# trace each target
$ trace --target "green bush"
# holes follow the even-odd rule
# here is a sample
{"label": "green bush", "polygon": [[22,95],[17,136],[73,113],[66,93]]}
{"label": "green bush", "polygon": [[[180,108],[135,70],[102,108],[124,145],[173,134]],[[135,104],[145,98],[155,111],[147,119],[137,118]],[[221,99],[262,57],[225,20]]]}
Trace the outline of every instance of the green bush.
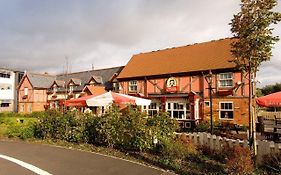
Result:
{"label": "green bush", "polygon": [[29,122],[25,124],[19,123],[17,123],[9,125],[8,124],[7,131],[6,135],[9,137],[16,137],[22,139],[26,139],[35,137],[34,136],[34,128],[35,130],[34,126],[35,126],[33,122]]}
{"label": "green bush", "polygon": [[152,148],[153,144],[153,139],[150,133],[150,129],[148,125],[147,124],[147,114],[143,113],[138,110],[134,110],[129,108],[127,112],[123,115],[122,120],[122,126],[120,132],[122,132],[124,137],[121,142],[122,146],[126,149],[128,149],[141,150],[139,151],[146,150]]}
{"label": "green bush", "polygon": [[148,119],[148,126],[150,129],[151,135],[159,140],[175,139],[175,131],[179,129],[179,125],[177,121],[169,116],[168,113],[160,113],[159,115],[150,117]]}
{"label": "green bush", "polygon": [[39,138],[46,139],[57,139],[64,140],[70,142],[83,142],[85,141],[83,133],[85,128],[84,121],[84,117],[82,113],[79,113],[75,111],[70,111],[64,114],[58,111],[54,110],[49,110],[44,113],[39,115],[39,122],[36,124],[35,129],[35,136]]}

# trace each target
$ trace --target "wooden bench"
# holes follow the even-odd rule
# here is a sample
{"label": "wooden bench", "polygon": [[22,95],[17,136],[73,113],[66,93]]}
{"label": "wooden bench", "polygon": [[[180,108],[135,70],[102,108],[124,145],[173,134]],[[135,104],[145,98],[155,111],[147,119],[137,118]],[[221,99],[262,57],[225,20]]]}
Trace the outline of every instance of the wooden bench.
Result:
{"label": "wooden bench", "polygon": [[262,133],[265,137],[267,139],[275,141],[280,141],[281,135],[281,122],[280,118],[276,118],[276,116],[275,115],[274,119],[264,120],[262,120],[263,129]]}

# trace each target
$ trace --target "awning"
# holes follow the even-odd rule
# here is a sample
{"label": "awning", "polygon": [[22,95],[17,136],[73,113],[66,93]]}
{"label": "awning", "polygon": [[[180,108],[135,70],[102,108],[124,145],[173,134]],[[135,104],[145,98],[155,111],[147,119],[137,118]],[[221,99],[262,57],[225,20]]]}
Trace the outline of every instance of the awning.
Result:
{"label": "awning", "polygon": [[91,98],[87,99],[86,102],[88,106],[106,106],[110,105],[114,103],[120,105],[128,104],[141,105],[150,105],[151,101],[151,100],[146,99],[132,96],[127,95],[118,93],[110,92],[108,92],[101,95]]}
{"label": "awning", "polygon": [[68,100],[65,101],[65,106],[72,107],[85,107],[87,106],[86,101],[87,99],[95,97],[93,96],[95,95],[91,95],[89,96],[85,96],[80,98]]}
{"label": "awning", "polygon": [[281,107],[281,91],[279,92],[274,93],[261,97],[257,98],[256,101],[257,104],[262,107]]}

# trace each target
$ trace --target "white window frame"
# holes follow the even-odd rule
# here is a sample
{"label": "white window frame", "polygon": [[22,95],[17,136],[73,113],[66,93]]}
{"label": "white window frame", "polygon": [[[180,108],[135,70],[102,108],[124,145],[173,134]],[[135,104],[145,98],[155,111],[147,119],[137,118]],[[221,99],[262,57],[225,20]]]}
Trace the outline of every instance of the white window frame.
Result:
{"label": "white window frame", "polygon": [[[189,117],[187,116],[191,114],[190,105],[188,102],[173,101],[170,101],[166,102],[166,110],[169,114],[170,113],[171,118],[174,118],[177,120],[185,120],[189,118]],[[173,112],[176,111],[183,111],[183,117],[177,117],[175,118],[175,117]],[[183,105],[183,109],[174,109],[174,104],[176,104]],[[169,102],[170,104],[170,109],[169,106]],[[188,109],[187,107],[188,105]]]}
{"label": "white window frame", "polygon": [[24,96],[28,96],[28,87],[24,87]]}
{"label": "white window frame", "polygon": [[[234,120],[234,103],[231,101],[222,101],[220,102],[219,103],[219,118],[222,120]],[[222,119],[221,112],[223,111],[228,112],[228,111],[233,113],[232,115],[233,117],[232,118],[226,117],[228,118],[223,117]],[[232,109],[222,109],[221,106],[223,103],[227,103],[232,105]]]}
{"label": "white window frame", "polygon": [[[233,87],[234,84],[233,79],[234,76],[232,75],[234,75],[233,72],[228,72],[226,73],[220,73],[219,76],[219,87],[222,88],[229,88]],[[227,82],[229,81],[231,81],[231,85],[230,86]],[[227,83],[223,83],[221,82],[225,82]]]}
{"label": "white window frame", "polygon": [[129,92],[137,92],[137,80],[132,80],[130,81],[129,82]]}
{"label": "white window frame", "polygon": [[70,85],[69,88],[70,93],[72,93],[74,89],[74,85]]}
{"label": "white window frame", "polygon": [[[161,109],[161,103],[156,102],[152,102],[150,103],[152,104],[143,106],[143,112],[147,112],[145,113],[149,116],[153,116],[158,114]],[[149,114],[152,113],[152,115]]]}

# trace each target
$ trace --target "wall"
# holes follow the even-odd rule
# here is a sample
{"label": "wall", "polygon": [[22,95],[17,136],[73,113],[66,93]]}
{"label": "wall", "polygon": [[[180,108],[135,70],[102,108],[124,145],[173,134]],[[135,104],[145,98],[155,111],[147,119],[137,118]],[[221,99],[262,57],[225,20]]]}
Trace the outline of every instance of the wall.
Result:
{"label": "wall", "polygon": [[3,102],[8,103],[9,103],[9,106],[7,107],[2,107],[0,106],[0,112],[5,111],[14,111],[14,100],[15,98],[14,91],[16,91],[15,86],[15,75],[14,71],[4,69],[0,69],[0,72],[7,73],[11,74],[10,75],[10,78],[8,78],[0,77],[0,104]]}
{"label": "wall", "polygon": [[[219,88],[219,74],[213,74],[213,80],[212,84],[213,90],[212,89],[213,105],[213,116],[215,121],[225,121],[242,125],[248,125],[248,85],[245,75],[240,72],[235,72],[232,79],[233,81],[233,87],[229,88]],[[192,76],[188,76],[175,77],[177,80],[179,88],[177,89],[180,90],[174,94],[187,94],[191,92],[195,92],[200,97],[200,101],[199,114],[201,119],[209,121],[210,119],[210,107],[205,107],[205,101],[210,101],[210,97],[208,89],[209,85],[206,79],[203,75]],[[147,96],[154,94],[165,94],[165,85],[168,78],[164,76],[163,78],[151,79],[147,78],[147,80],[137,80],[138,89],[137,87],[137,93]],[[227,102],[233,102],[234,108],[234,119],[230,120],[220,119],[219,116],[219,103],[224,101]],[[120,93],[129,94],[136,94],[128,91],[129,87],[129,81],[120,82]],[[221,92],[226,93],[228,94],[221,94]]]}
{"label": "wall", "polygon": [[[44,111],[45,109],[44,107],[47,103],[47,90],[45,89],[34,89],[26,76],[24,79],[20,87],[19,88],[19,102],[18,109],[19,107],[19,112],[26,113],[28,113],[36,111]],[[24,94],[24,89],[27,88],[28,88],[28,95],[25,99]]]}

